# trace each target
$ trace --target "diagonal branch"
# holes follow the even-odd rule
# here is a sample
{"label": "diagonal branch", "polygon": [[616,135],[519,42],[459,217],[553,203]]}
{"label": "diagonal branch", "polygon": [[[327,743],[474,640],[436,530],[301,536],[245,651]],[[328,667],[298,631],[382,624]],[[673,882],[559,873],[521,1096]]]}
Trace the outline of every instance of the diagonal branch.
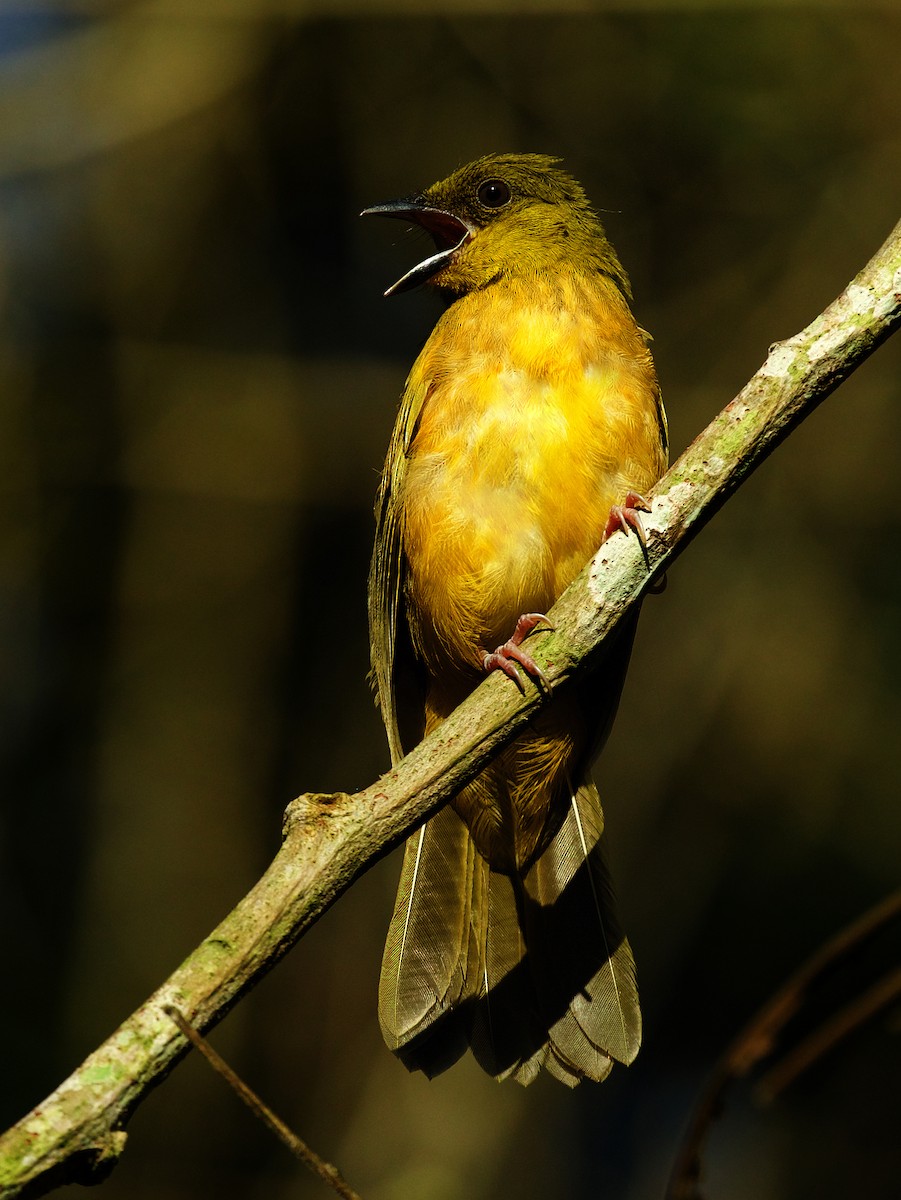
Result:
{"label": "diagonal branch", "polygon": [[[186,1052],[188,1042],[165,1011],[173,1005],[199,1030],[210,1028],[271,968],[362,872],[457,792],[527,723],[544,698],[536,689],[521,697],[510,681],[495,673],[396,768],[356,795],[303,795],[287,807],[283,846],[260,881],[171,977],[40,1106],[0,1138],[0,1192],[4,1196],[37,1196],[66,1181],[93,1182],[114,1164],[124,1146],[126,1120],[154,1084],[158,1083]],[[673,466],[653,492],[646,553],[630,537],[615,538],[605,544],[552,610],[555,631],[534,637],[535,656],[555,690],[575,674],[597,666],[606,636],[756,466],[897,327],[901,319],[901,223],[878,253],[835,301],[802,332],[771,347],[764,365]]]}

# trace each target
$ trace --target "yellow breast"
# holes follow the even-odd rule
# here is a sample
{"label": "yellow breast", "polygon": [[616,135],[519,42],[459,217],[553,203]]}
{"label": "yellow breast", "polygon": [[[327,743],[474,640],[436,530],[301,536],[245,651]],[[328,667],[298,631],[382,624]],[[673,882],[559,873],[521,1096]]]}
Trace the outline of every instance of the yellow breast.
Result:
{"label": "yellow breast", "polygon": [[546,611],[599,545],[611,506],[631,490],[646,491],[664,468],[657,383],[644,340],[618,290],[607,279],[566,276],[502,282],[459,299],[438,323],[412,371],[408,386],[428,389],[411,448],[403,491],[404,548],[408,566],[408,618],[417,648],[433,673],[479,665],[482,651],[505,641],[521,612]]}

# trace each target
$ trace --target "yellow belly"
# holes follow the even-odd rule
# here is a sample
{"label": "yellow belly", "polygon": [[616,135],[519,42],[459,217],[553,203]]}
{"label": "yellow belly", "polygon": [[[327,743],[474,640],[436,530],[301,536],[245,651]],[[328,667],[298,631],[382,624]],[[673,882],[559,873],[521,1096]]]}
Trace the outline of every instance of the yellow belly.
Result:
{"label": "yellow belly", "polygon": [[644,343],[624,302],[609,287],[589,289],[577,280],[548,284],[501,284],[459,300],[437,326],[412,372],[431,383],[411,450],[404,489],[404,545],[408,566],[408,616],[417,648],[433,674],[480,665],[482,653],[508,638],[520,613],[547,610],[600,544],[611,505],[622,500],[628,490],[647,491],[663,466],[654,374]]}

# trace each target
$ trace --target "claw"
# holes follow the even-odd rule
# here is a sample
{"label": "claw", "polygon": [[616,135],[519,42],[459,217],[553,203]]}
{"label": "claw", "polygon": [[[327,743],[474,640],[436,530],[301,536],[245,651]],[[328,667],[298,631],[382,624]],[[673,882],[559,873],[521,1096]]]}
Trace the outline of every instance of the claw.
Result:
{"label": "claw", "polygon": [[519,616],[513,633],[508,641],[491,652],[485,652],[483,656],[483,666],[487,674],[496,669],[502,671],[516,683],[521,692],[525,694],[525,686],[517,664],[529,675],[538,680],[546,689],[550,690],[549,681],[542,670],[530,655],[520,648],[522,641],[540,625],[544,624],[548,629],[553,630],[553,625],[545,615],[540,613],[529,613]]}
{"label": "claw", "polygon": [[667,589],[667,577],[664,572],[648,589],[649,594],[660,595]]}
{"label": "claw", "polygon": [[622,505],[612,505],[604,533],[604,542],[616,531],[622,531],[627,534],[634,531],[643,549],[647,548],[647,541],[640,514],[644,512],[650,512],[651,508],[647,500],[638,493],[629,490]]}

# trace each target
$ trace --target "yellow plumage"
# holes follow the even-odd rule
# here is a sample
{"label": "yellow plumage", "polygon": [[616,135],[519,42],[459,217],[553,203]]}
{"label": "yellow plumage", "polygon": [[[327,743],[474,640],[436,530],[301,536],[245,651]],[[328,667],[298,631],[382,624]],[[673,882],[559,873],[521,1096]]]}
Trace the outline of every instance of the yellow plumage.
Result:
{"label": "yellow plumage", "polygon": [[[546,612],[603,540],[612,506],[651,487],[666,466],[665,421],[647,343],[629,311],[627,279],[578,185],[539,156],[492,156],[472,164],[413,200],[375,210],[416,219],[435,234],[438,253],[410,275],[427,277],[454,297],[409,374],[379,493],[370,596],[373,669],[395,761],[448,714],[484,675],[483,658],[508,640],[521,614]],[[409,843],[381,976],[380,1016],[386,1039],[408,1064],[433,1075],[469,1045],[488,1072],[529,1082],[542,1064],[568,1083],[607,1075],[612,1057],[629,1062],[638,1048],[640,1024],[631,955],[615,921],[607,871],[599,844],[604,821],[588,765],[613,717],[631,642],[631,628],[601,674],[549,702],[526,732]]]}

